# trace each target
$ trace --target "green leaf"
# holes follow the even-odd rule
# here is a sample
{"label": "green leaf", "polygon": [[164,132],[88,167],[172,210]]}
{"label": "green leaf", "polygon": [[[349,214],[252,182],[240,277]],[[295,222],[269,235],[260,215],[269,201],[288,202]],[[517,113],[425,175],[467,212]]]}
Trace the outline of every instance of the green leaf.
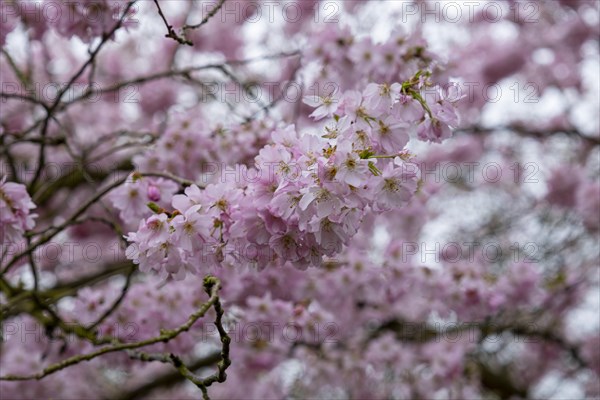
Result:
{"label": "green leaf", "polygon": [[147,204],[148,208],[150,208],[155,214],[159,214],[164,212],[164,210],[154,202],[150,202],[148,203]]}

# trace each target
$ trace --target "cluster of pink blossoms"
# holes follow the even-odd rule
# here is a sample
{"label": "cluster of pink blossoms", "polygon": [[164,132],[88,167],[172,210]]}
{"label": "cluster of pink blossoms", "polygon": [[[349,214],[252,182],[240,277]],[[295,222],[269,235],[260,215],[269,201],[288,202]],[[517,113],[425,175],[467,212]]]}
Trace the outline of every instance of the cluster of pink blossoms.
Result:
{"label": "cluster of pink blossoms", "polygon": [[[219,125],[211,127],[206,124],[207,117],[200,112],[175,114],[166,130],[157,141],[155,146],[141,154],[132,158],[137,169],[142,172],[167,171],[178,176],[190,179],[197,179],[202,176],[202,183],[212,183],[219,180],[223,170],[223,159],[232,164],[241,164],[250,165],[255,155],[267,142],[275,128],[275,123],[267,118],[257,121],[253,121],[225,126]],[[174,158],[173,154],[179,155]],[[114,205],[120,208],[119,204]]]}
{"label": "cluster of pink blossoms", "polygon": [[118,189],[109,194],[109,198],[119,211],[119,216],[126,224],[135,226],[139,221],[147,215],[148,211],[146,205],[150,202],[154,203],[160,206],[167,206],[169,202],[164,200],[165,198],[169,199],[177,190],[177,186],[174,182],[160,178],[156,179],[138,176],[134,174]]}
{"label": "cluster of pink blossoms", "polygon": [[574,210],[582,219],[582,221],[586,228],[592,231],[598,231],[600,228],[600,220],[598,217],[598,210],[600,210],[600,183],[596,180],[588,178],[580,167],[565,167],[551,171],[548,181],[548,192],[545,199],[550,203],[564,208]]}
{"label": "cluster of pink blossoms", "polygon": [[11,242],[16,242],[22,239],[24,232],[33,228],[35,224],[34,218],[38,215],[29,212],[36,207],[29,195],[24,185],[11,182],[6,182],[6,178],[0,179],[0,243]]}
{"label": "cluster of pink blossoms", "polygon": [[[220,182],[212,183],[201,190],[196,184],[187,188],[184,195],[174,195],[172,202],[173,212],[160,212],[140,222],[138,231],[130,233],[126,238],[132,243],[127,256],[138,263],[143,271],[156,270],[165,277],[184,278],[187,270],[197,273],[199,267],[222,265],[226,261],[239,264],[240,260],[264,266],[271,262],[283,263],[290,262],[301,269],[321,264],[323,256],[335,256],[358,230],[365,214],[383,212],[405,205],[418,189],[419,171],[405,147],[409,140],[409,132],[417,130],[419,137],[438,142],[448,136],[451,130],[445,122],[457,120],[452,103],[442,100],[430,107],[418,92],[427,82],[419,72],[414,78],[402,84],[368,84],[364,91],[350,91],[306,98],[306,102],[317,107],[311,116],[316,119],[328,118],[319,130],[299,135],[294,125],[278,129],[271,134],[273,142],[261,149],[252,168],[242,167],[242,173],[225,175]],[[435,121],[424,128],[427,121]]]}
{"label": "cluster of pink blossoms", "polygon": [[[127,5],[127,0],[96,0],[87,2],[76,2],[64,1],[61,5],[61,17],[56,27],[57,31],[62,35],[66,37],[78,36],[85,42],[89,42],[95,37],[101,36],[113,28],[125,10]],[[132,26],[133,19],[130,18],[125,21],[126,26]]]}

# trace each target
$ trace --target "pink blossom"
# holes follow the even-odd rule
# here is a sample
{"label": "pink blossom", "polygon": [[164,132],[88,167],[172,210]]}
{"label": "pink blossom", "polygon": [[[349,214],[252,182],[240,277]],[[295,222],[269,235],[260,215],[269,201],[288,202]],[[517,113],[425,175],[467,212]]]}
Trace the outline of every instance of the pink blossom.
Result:
{"label": "pink blossom", "polygon": [[365,101],[369,108],[369,109],[379,111],[373,116],[377,116],[384,112],[388,111],[400,96],[401,85],[397,82],[390,85],[386,83],[380,84],[370,83],[366,88],[364,92]]}
{"label": "pink blossom", "polygon": [[35,225],[34,219],[38,216],[29,212],[36,207],[23,184],[7,182],[5,176],[0,181],[0,224],[1,222],[0,236],[1,242],[16,242],[20,240],[25,232],[32,229]]}
{"label": "pink blossom", "polygon": [[587,228],[593,231],[596,231],[600,229],[600,183],[596,181],[588,181],[578,186],[576,193],[576,202],[575,209],[583,218],[584,224]]}
{"label": "pink blossom", "polygon": [[367,180],[369,172],[368,167],[368,161],[360,158],[352,148],[352,143],[349,141],[345,141],[338,145],[335,162],[337,166],[337,171],[336,178],[350,185],[357,187]]}
{"label": "pink blossom", "polygon": [[[417,189],[418,178],[417,169],[415,165],[401,161],[398,157],[394,163],[388,163],[382,172],[381,176],[375,178],[377,182],[374,187],[375,197],[375,203],[374,205],[377,210],[389,210],[405,204],[409,201]],[[394,164],[399,165],[396,168]]]}
{"label": "pink blossom", "polygon": [[332,93],[320,96],[320,95],[305,96],[303,100],[304,103],[312,107],[316,108],[310,116],[317,120],[321,119],[325,117],[331,117],[337,110],[339,106],[340,97],[337,91],[332,92]]}

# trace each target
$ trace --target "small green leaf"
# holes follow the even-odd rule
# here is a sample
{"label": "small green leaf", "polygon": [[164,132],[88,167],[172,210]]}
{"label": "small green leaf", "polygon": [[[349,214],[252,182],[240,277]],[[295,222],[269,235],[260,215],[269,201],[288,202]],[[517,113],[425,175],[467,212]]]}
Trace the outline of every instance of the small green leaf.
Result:
{"label": "small green leaf", "polygon": [[149,202],[148,204],[147,202],[147,207],[151,209],[155,214],[159,214],[164,212],[164,210],[154,202]]}

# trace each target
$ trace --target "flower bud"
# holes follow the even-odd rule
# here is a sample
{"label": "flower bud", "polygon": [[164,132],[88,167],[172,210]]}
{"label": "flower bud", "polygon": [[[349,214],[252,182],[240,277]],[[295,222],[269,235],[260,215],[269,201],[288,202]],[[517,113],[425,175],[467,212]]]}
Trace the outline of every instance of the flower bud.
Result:
{"label": "flower bud", "polygon": [[160,191],[158,187],[152,184],[148,186],[147,193],[148,199],[154,202],[160,201],[161,197]]}

